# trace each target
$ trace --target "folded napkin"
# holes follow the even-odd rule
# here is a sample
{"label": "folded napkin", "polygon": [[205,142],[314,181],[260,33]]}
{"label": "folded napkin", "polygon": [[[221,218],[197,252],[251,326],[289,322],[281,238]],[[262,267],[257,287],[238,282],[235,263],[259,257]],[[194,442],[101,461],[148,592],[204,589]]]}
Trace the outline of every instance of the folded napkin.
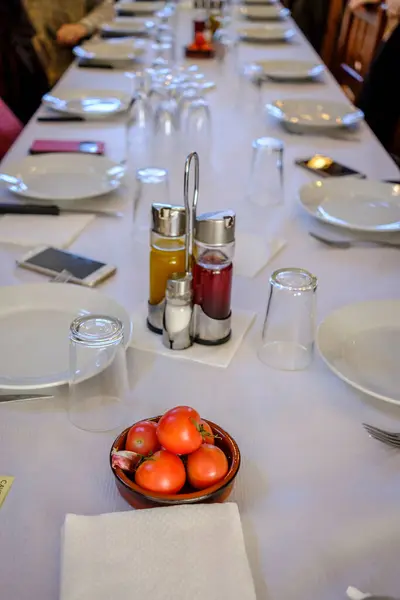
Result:
{"label": "folded napkin", "polygon": [[256,314],[250,311],[232,309],[232,338],[226,343],[219,346],[207,346],[196,344],[187,349],[180,351],[172,350],[167,348],[163,345],[161,336],[151,332],[147,327],[146,323],[147,315],[147,305],[139,308],[132,317],[133,329],[132,338],[130,346],[139,350],[152,352],[173,358],[189,360],[221,368],[227,368],[237,351],[245,335],[252,324]]}
{"label": "folded napkin", "polygon": [[283,238],[275,237],[270,238],[246,233],[237,232],[236,237],[236,244],[234,264],[234,269],[235,275],[239,275],[244,277],[253,278],[285,247],[287,242]]}
{"label": "folded napkin", "polygon": [[26,247],[33,247],[43,245],[55,246],[61,248],[67,248],[80,234],[88,224],[92,222],[95,216],[91,214],[50,216],[51,215],[13,215],[9,214],[0,218],[0,243],[9,244],[14,244]]}
{"label": "folded napkin", "polygon": [[65,519],[61,577],[61,600],[131,600],[135,599],[166,600],[255,600],[255,592],[245,549],[239,513],[235,503],[209,505],[177,506],[91,516],[67,515]]}

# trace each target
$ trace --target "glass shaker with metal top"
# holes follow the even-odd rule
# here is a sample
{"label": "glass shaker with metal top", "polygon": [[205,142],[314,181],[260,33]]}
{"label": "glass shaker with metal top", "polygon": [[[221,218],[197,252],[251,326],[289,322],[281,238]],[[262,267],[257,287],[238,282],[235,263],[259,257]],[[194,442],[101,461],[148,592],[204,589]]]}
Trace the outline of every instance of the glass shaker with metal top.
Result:
{"label": "glass shaker with metal top", "polygon": [[165,294],[168,279],[173,273],[185,271],[185,248],[186,218],[185,207],[158,203],[152,205],[151,215],[152,223],[150,242],[150,258],[149,271],[150,271],[148,312],[147,325],[153,332],[161,334],[163,326],[162,322]]}
{"label": "glass shaker with metal top", "polygon": [[190,347],[193,343],[192,326],[192,316],[193,312],[192,301],[192,273],[175,273],[169,278],[167,283],[163,323],[163,342],[166,347],[173,350],[183,350]]}
{"label": "glass shaker with metal top", "polygon": [[195,342],[210,345],[216,345],[224,343],[230,339],[231,333],[231,296],[233,272],[233,261],[235,242],[235,213],[229,210],[203,214],[197,217],[195,222],[194,241],[193,282],[194,298]]}

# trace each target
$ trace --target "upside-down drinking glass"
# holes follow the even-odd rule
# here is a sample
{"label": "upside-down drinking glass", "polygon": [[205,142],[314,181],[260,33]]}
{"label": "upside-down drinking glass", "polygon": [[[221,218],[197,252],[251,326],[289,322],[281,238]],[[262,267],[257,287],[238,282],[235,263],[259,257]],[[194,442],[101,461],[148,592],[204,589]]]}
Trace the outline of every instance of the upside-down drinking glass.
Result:
{"label": "upside-down drinking glass", "polygon": [[258,351],[258,355],[261,361],[274,368],[282,370],[301,370],[306,368],[312,360],[314,341],[316,290],[317,286],[317,278],[304,269],[294,268],[286,268],[275,271],[270,278],[270,288],[265,320],[262,333],[262,341]]}
{"label": "upside-down drinking glass", "polygon": [[253,141],[252,146],[252,156],[250,173],[246,195],[247,199],[259,206],[263,207],[275,205],[283,202],[284,190],[283,167],[284,144],[281,140],[274,138],[262,137]]}
{"label": "upside-down drinking glass", "polygon": [[122,427],[129,422],[129,414],[128,395],[129,389],[123,323],[118,319],[113,317],[101,315],[86,315],[75,318],[70,327],[70,367],[68,409],[69,420],[77,427],[84,430],[96,432],[107,431]]}

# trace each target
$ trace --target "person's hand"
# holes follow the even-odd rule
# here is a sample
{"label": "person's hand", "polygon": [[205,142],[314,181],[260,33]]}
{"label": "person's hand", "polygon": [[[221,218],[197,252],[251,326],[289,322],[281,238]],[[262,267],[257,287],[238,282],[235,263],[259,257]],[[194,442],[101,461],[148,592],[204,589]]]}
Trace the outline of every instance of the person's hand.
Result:
{"label": "person's hand", "polygon": [[88,29],[82,24],[77,23],[75,24],[63,24],[57,32],[57,40],[60,45],[69,46],[74,46],[78,43],[89,34]]}

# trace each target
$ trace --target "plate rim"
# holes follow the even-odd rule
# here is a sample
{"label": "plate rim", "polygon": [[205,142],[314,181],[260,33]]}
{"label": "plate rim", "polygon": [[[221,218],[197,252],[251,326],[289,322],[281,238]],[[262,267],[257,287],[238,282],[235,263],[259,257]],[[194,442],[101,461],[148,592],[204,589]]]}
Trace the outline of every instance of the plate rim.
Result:
{"label": "plate rim", "polygon": [[[34,195],[33,197],[31,193],[16,189],[13,184],[6,185],[5,188],[12,193],[18,196],[26,198],[30,198],[46,202],[58,203],[59,202],[74,202],[86,199],[96,198],[112,192],[119,188],[122,184],[123,177],[113,179],[114,183],[108,190],[93,194],[82,196],[70,196],[66,198],[54,198],[54,194],[44,195]],[[85,161],[90,159],[106,161],[109,163],[109,168],[120,167],[119,163],[112,161],[108,156],[100,156],[88,154],[84,154],[62,153],[51,153],[51,160],[58,160],[63,161],[74,159],[84,160]],[[44,161],[49,159],[49,155],[43,154],[36,155],[27,155],[12,161],[3,167],[3,172],[12,176],[19,177],[14,173],[10,172],[10,168],[25,161],[29,162],[38,161]]]}
{"label": "plate rim", "polygon": [[[121,90],[112,90],[110,91],[102,89],[96,90],[95,89],[87,90],[71,89],[73,90],[62,90],[59,92],[52,93],[50,92],[45,94],[42,98],[42,102],[45,107],[57,112],[64,114],[70,114],[80,116],[84,116],[88,119],[93,118],[106,117],[109,115],[114,115],[123,113],[128,109],[131,99],[128,93]],[[48,99],[45,97],[52,97],[63,102],[70,102],[76,100],[82,100],[96,97],[101,98],[114,98],[122,104],[115,111],[106,113],[102,112],[92,113],[81,112],[67,109],[67,107],[58,107]],[[61,98],[64,94],[65,98]]]}
{"label": "plate rim", "polygon": [[346,177],[341,177],[322,179],[315,181],[311,181],[304,184],[297,190],[297,201],[305,212],[315,219],[328,225],[349,231],[355,231],[367,233],[395,233],[400,231],[400,218],[391,228],[390,225],[372,226],[364,226],[352,225],[348,223],[336,223],[326,218],[322,214],[318,214],[312,211],[302,200],[302,192],[308,189],[315,189],[327,185],[336,186],[344,183],[350,179],[359,182],[367,182],[384,186],[393,187],[393,185],[382,181],[354,176],[350,176]]}
{"label": "plate rim", "polygon": [[[239,9],[241,16],[249,20],[269,21],[284,20],[288,18],[291,14],[289,9],[282,6],[277,2],[273,4],[265,4],[267,5],[260,4],[244,5],[239,7]],[[272,14],[272,9],[270,15],[249,16],[248,13],[249,9],[255,9],[259,8],[276,9],[275,14]]]}
{"label": "plate rim", "polygon": [[[277,35],[269,37],[261,37],[253,35],[249,35],[244,32],[250,32],[253,30],[250,28],[241,28],[237,30],[240,38],[244,40],[264,42],[279,41],[287,41],[291,39],[295,36],[296,32],[294,28],[289,26],[282,25],[280,28],[278,24],[269,24],[273,27],[277,27],[280,29],[279,36],[277,31]],[[268,31],[268,28],[265,28],[265,31]],[[272,34],[272,29],[270,29],[270,30]]]}
{"label": "plate rim", "polygon": [[390,302],[399,304],[399,313],[400,311],[400,299],[387,299],[385,300],[369,300],[356,302],[344,305],[330,312],[320,324],[318,325],[315,338],[315,343],[320,357],[332,373],[351,387],[360,391],[370,397],[395,405],[400,406],[400,399],[396,400],[390,397],[369,390],[362,385],[352,381],[338,370],[327,358],[321,349],[320,338],[322,328],[330,318],[339,313],[343,310],[351,306],[357,306],[370,304],[386,303]]}
{"label": "plate rim", "polygon": [[[268,77],[276,79],[286,79],[290,80],[301,79],[313,79],[325,71],[326,69],[325,64],[316,62],[298,59],[291,60],[280,59],[272,60],[274,59],[266,60],[259,60],[254,62],[259,65],[263,68],[264,74]],[[308,65],[308,71],[297,75],[293,74],[289,74],[269,73],[264,69],[264,65],[269,63],[273,63],[298,64]],[[312,71],[317,70],[317,73],[313,74]]]}
{"label": "plate rim", "polygon": [[[311,129],[317,128],[318,129],[331,129],[350,126],[358,123],[364,119],[364,113],[359,109],[351,104],[344,101],[317,99],[309,98],[311,97],[297,98],[290,97],[288,98],[278,99],[268,102],[266,106],[269,113],[280,121],[291,126],[304,127]],[[289,120],[286,113],[283,108],[276,106],[278,102],[300,102],[319,104],[329,104],[341,105],[344,107],[348,106],[348,111],[340,118],[341,122],[339,123],[333,121],[322,123],[303,122],[299,123],[294,123]],[[347,123],[343,120],[350,116]]]}
{"label": "plate rim", "polygon": [[[44,282],[40,283],[31,283],[13,284],[5,286],[1,286],[0,291],[0,298],[3,290],[9,290],[17,287],[21,288],[46,287],[50,285],[53,290],[57,289],[56,286],[63,286],[64,290],[66,285],[78,288],[79,292],[93,294],[101,296],[119,306],[122,312],[124,312],[130,325],[130,329],[124,341],[124,346],[126,350],[129,348],[132,338],[133,332],[133,320],[128,310],[117,300],[98,290],[82,286],[73,286],[73,284],[63,283],[59,283],[55,284],[50,282]],[[59,387],[59,386],[68,384],[68,380],[62,381],[35,385],[9,385],[0,383],[0,391],[5,390],[14,390],[29,391]]]}
{"label": "plate rim", "polygon": [[113,46],[109,39],[113,39],[121,40],[116,44],[115,40],[113,44],[119,45],[128,44],[126,40],[131,38],[122,38],[114,38],[106,39],[102,38],[88,41],[81,45],[75,46],[72,50],[73,53],[77,58],[87,60],[100,60],[112,63],[117,63],[129,61],[133,61],[138,57],[144,54],[145,48],[138,44],[137,40],[134,39],[134,43],[132,47],[132,51],[125,56],[119,56],[115,57],[109,56],[98,56],[86,46],[91,45],[98,45]]}

